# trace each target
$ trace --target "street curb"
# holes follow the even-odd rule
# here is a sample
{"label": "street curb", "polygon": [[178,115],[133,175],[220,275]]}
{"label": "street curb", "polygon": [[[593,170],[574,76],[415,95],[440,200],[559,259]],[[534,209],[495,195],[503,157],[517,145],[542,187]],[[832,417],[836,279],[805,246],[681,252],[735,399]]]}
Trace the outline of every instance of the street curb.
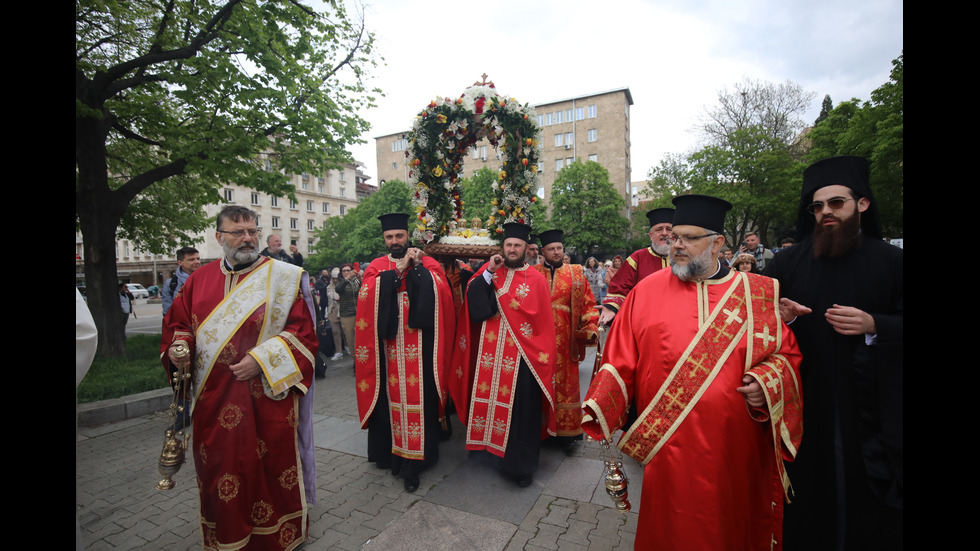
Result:
{"label": "street curb", "polygon": [[91,428],[106,424],[142,416],[151,413],[166,411],[172,402],[173,393],[168,387],[127,396],[120,398],[82,404],[77,405],[77,421],[78,427]]}

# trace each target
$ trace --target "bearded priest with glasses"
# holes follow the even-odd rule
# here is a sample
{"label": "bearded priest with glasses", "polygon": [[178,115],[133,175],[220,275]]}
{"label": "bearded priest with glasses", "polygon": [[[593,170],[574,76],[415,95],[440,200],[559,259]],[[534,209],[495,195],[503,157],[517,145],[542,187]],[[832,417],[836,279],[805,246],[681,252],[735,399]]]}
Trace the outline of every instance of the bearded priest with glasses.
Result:
{"label": "bearded priest with glasses", "polygon": [[868,161],[861,157],[843,156],[821,160],[806,168],[798,211],[797,236],[800,243],[777,254],[764,273],[778,280],[782,290],[781,313],[799,339],[804,356],[803,387],[808,404],[804,418],[808,438],[795,463],[789,467],[797,497],[786,509],[786,535],[787,549],[900,549],[903,545],[903,350],[903,251],[883,241],[877,207],[870,186]]}
{"label": "bearded priest with glasses", "polygon": [[[168,373],[182,362],[190,362],[194,394],[192,447],[200,496],[200,518],[204,549],[294,549],[307,539],[309,504],[315,504],[315,461],[312,436],[313,373],[317,346],[314,324],[315,315],[308,275],[299,267],[260,256],[256,212],[241,206],[225,206],[217,216],[216,238],[222,247],[225,257],[198,268],[178,291],[164,321],[161,356]],[[185,358],[175,353],[180,342],[191,350]]]}
{"label": "bearded priest with glasses", "polygon": [[726,239],[721,234],[730,203],[710,196],[688,195],[676,197],[670,242],[670,270],[661,270],[640,281],[626,299],[612,327],[600,370],[595,377],[584,402],[583,430],[593,438],[611,440],[616,429],[626,430],[617,447],[645,465],[635,549],[669,549],[749,550],[780,549],[783,503],[791,492],[782,461],[793,459],[802,437],[802,402],[798,385],[801,356],[795,338],[778,316],[778,287],[771,278],[730,270],[717,259]]}

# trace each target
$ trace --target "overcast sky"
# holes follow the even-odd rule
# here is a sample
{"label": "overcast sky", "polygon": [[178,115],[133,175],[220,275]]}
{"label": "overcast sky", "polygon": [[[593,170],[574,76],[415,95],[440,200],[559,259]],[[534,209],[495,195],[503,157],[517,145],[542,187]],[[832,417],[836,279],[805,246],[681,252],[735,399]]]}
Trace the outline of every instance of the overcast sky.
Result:
{"label": "overcast sky", "polygon": [[823,95],[830,94],[835,104],[852,97],[869,100],[870,92],[888,80],[892,62],[903,50],[903,3],[899,0],[824,0],[820,2],[789,0],[498,0],[487,2],[428,0],[375,0],[366,7],[366,25],[376,34],[378,50],[386,63],[373,71],[370,83],[386,92],[376,108],[362,114],[373,126],[364,137],[368,143],[353,148],[354,158],[363,162],[376,185],[375,137],[408,129],[415,115],[435,97],[457,97],[485,71],[501,93],[533,104],[628,87],[635,102],[631,110],[632,180],[642,180],[666,153],[688,153],[697,145],[692,129],[706,106],[716,104],[718,91],[746,78],[777,82],[791,80],[816,93],[807,120],[817,117]]}

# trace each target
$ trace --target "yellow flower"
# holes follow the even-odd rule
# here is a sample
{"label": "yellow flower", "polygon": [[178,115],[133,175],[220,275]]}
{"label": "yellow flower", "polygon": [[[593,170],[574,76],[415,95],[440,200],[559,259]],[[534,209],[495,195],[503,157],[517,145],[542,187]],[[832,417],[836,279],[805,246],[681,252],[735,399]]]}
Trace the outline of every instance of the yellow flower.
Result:
{"label": "yellow flower", "polygon": [[506,178],[507,176],[506,171],[501,170],[498,175],[498,179],[501,180],[507,179]]}
{"label": "yellow flower", "polygon": [[444,123],[447,121],[447,117],[446,116],[442,114],[438,114],[436,118],[438,123]]}
{"label": "yellow flower", "polygon": [[433,175],[437,177],[441,177],[444,173],[442,167],[438,165],[432,170]]}

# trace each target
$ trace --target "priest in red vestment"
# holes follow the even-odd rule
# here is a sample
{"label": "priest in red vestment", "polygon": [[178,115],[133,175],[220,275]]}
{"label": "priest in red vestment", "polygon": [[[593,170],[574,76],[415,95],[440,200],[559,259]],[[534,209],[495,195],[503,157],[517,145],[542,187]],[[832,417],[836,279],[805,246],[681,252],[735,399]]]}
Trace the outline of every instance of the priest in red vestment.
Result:
{"label": "priest in red vestment", "polygon": [[778,284],[771,279],[722,267],[717,256],[725,240],[721,233],[729,203],[712,197],[687,195],[673,199],[677,208],[673,221],[670,270],[662,270],[641,281],[630,294],[613,324],[601,366],[586,396],[583,428],[593,438],[610,440],[615,430],[625,428],[617,447],[645,465],[642,496],[635,544],[637,549],[734,551],[780,549],[783,503],[791,491],[782,460],[792,460],[800,443],[802,431],[798,365],[802,359],[795,338],[778,316]]}
{"label": "priest in red vestment", "polygon": [[[197,471],[201,510],[200,516],[204,549],[293,549],[307,539],[308,503],[315,503],[315,465],[312,441],[312,389],[314,359],[318,351],[308,276],[300,267],[259,256],[256,214],[245,207],[227,206],[218,214],[216,238],[222,246],[226,257],[197,269],[180,289],[167,316],[162,342],[162,359],[168,372],[180,361],[192,361],[194,399],[192,409],[194,463]],[[190,348],[191,356],[182,360],[173,356],[173,345],[181,340]]]}
{"label": "priest in red vestment", "polygon": [[581,440],[582,403],[579,376],[579,363],[585,358],[586,346],[595,346],[598,335],[598,312],[595,307],[596,301],[585,275],[583,266],[575,264],[564,264],[563,233],[560,229],[541,232],[539,236],[545,263],[532,267],[544,275],[549,287],[556,335],[556,353],[555,384],[558,440],[567,447],[573,446],[575,440]]}
{"label": "priest in red vestment", "polygon": [[362,428],[368,429],[368,460],[403,477],[405,490],[412,493],[418,488],[420,471],[438,462],[440,430],[447,396],[445,372],[451,358],[455,323],[455,309],[450,285],[440,264],[416,248],[409,247],[408,214],[394,213],[379,217],[388,254],[371,262],[365,271],[358,299],[354,357],[358,407]]}
{"label": "priest in red vestment", "polygon": [[599,320],[600,324],[607,325],[611,323],[629,293],[639,281],[659,270],[669,267],[668,255],[670,247],[667,241],[670,235],[674,210],[669,208],[657,208],[646,213],[651,226],[648,234],[652,246],[633,252],[609,282],[607,294],[603,301]]}
{"label": "priest in red vestment", "polygon": [[521,487],[528,487],[538,466],[541,440],[548,435],[555,436],[555,399],[554,384],[556,349],[549,289],[543,276],[525,263],[526,245],[529,239],[530,226],[510,222],[504,226],[504,256],[495,255],[470,278],[457,332],[450,384],[453,401],[461,420],[467,424],[466,446],[467,450],[483,450],[502,458],[501,467]]}

